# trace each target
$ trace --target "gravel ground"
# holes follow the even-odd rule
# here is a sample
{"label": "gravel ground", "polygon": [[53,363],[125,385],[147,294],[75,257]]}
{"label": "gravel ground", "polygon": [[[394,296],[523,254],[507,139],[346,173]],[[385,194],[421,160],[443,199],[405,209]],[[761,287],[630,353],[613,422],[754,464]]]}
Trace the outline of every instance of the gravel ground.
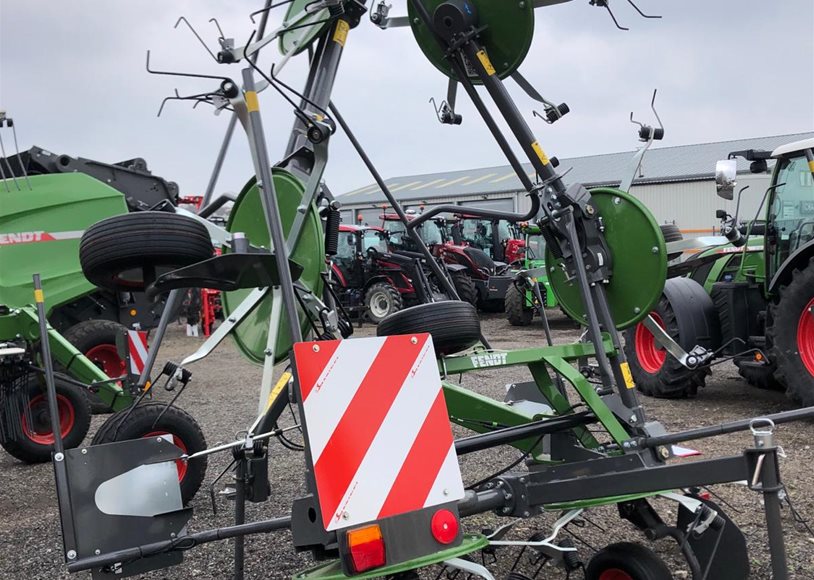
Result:
{"label": "gravel ground", "polygon": [[[0,451],[0,472],[3,476],[0,501],[0,578],[37,579],[68,578],[62,559],[59,524],[51,465],[24,465]],[[235,432],[245,428],[253,419],[261,370],[246,363],[231,345],[226,343],[209,358],[192,366],[194,380],[182,397],[179,405],[196,416],[210,445],[231,440]],[[650,419],[660,420],[670,431],[674,431],[790,409],[792,405],[779,393],[754,389],[739,378],[733,365],[718,366],[696,399],[673,401],[643,400]],[[782,462],[782,475],[795,507],[805,517],[814,516],[814,499],[810,491],[814,480],[812,473],[814,422],[782,425],[777,435],[788,457]],[[748,538],[753,578],[770,578],[766,536],[759,496],[738,485],[722,485],[714,489],[728,506],[727,513],[737,522]],[[286,578],[310,564],[310,557],[293,553],[288,532],[247,538],[246,578]],[[274,444],[270,461],[273,501],[247,506],[248,520],[285,515],[294,497],[302,491],[303,456]],[[187,553],[183,566],[149,574],[142,577],[156,579],[194,578],[201,580],[231,577],[231,544],[223,542],[201,546]],[[614,507],[594,509],[582,526],[572,528],[583,558],[587,561],[593,550],[614,541],[644,540],[628,523],[620,521]],[[784,508],[783,514],[791,578],[814,579],[814,539]],[[501,315],[484,316],[484,332],[495,348],[508,349],[544,343],[540,323],[525,328],[511,328]],[[518,453],[509,448],[463,456],[461,463],[465,483],[476,481],[514,460]],[[500,373],[472,373],[464,377],[464,385],[487,395],[501,399],[505,383],[529,379],[527,371],[520,368]],[[215,514],[205,488],[196,496],[191,530],[229,525],[231,505],[221,498]],[[739,433],[693,443],[706,457],[739,453],[752,439],[746,434]],[[178,360],[196,348],[199,340],[185,337],[179,328],[172,328],[159,360]],[[662,540],[651,546],[668,562],[676,578],[688,578],[687,570],[671,540]],[[537,530],[546,530],[555,517],[552,513],[517,523],[512,537],[525,538]],[[578,331],[557,313],[552,315],[556,343],[575,339]],[[506,550],[490,568],[499,577],[505,577],[518,553]],[[468,530],[494,526],[497,519],[490,515],[466,520]],[[209,460],[208,482],[228,464],[225,454]],[[672,521],[671,505],[661,500],[655,503],[667,522]],[[565,578],[558,569],[545,568],[539,578]],[[519,566],[528,573],[535,569],[525,555]],[[96,416],[88,440],[106,417]],[[361,336],[374,334],[371,326],[356,331]],[[436,578],[438,568],[427,571],[426,578]]]}

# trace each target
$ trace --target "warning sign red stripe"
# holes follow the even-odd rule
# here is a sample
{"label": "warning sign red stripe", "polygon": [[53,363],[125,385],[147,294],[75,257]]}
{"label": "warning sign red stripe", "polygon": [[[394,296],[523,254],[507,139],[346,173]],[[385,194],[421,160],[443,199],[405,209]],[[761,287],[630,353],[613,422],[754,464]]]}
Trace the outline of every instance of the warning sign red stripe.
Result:
{"label": "warning sign red stripe", "polygon": [[[305,401],[320,379],[321,375],[330,373],[330,362],[341,341],[326,341],[302,343],[294,344],[295,356],[303,356],[307,352],[309,359],[312,363],[298,368],[298,378],[301,390],[302,401]],[[318,347],[319,351],[314,351],[314,346]]]}
{"label": "warning sign red stripe", "polygon": [[438,476],[439,471],[453,443],[443,392],[440,390],[403,464],[377,517],[383,518],[404,513],[424,504]]}
{"label": "warning sign red stripe", "polygon": [[[326,528],[334,516],[373,440],[415,362],[415,358],[402,355],[407,348],[417,349],[411,342],[412,336],[394,336],[387,338],[360,385],[314,467],[315,475],[318,480],[327,483],[320,490],[320,502],[324,524]],[[421,349],[427,337],[423,335],[417,348]]]}

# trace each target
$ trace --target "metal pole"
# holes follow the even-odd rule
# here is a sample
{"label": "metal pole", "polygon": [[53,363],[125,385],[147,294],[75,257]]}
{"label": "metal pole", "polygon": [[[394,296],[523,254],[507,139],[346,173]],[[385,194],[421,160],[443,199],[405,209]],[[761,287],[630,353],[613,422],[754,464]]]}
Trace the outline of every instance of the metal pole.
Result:
{"label": "metal pole", "polygon": [[149,380],[162,342],[172,315],[180,298],[182,290],[177,289],[172,291],[168,294],[162,314],[152,342],[152,346],[149,348],[147,358],[145,365],[136,385],[140,390],[144,388],[146,384]]}
{"label": "metal pole", "polygon": [[[246,464],[245,449],[239,451],[241,457],[237,459],[235,480],[236,484],[234,524],[237,526],[245,523],[245,508]],[[234,552],[234,580],[243,580],[244,576],[245,536],[241,535],[235,537]]]}
{"label": "metal pole", "polygon": [[777,448],[772,448],[769,452],[760,456],[763,460],[762,465],[762,472],[760,476],[766,521],[766,527],[769,543],[773,580],[785,580],[788,576],[788,567],[784,542],[783,527],[781,516],[781,502],[779,494],[782,488],[779,476],[777,457]]}
{"label": "metal pole", "polygon": [[34,293],[40,332],[42,361],[45,373],[50,419],[54,442],[53,449],[55,458],[61,462],[64,450],[64,446],[62,441],[55,382],[53,364],[51,356],[44,299],[40,274],[33,274]]}
{"label": "metal pole", "polygon": [[249,120],[249,132],[250,142],[255,151],[253,156],[258,187],[265,217],[273,246],[279,274],[283,303],[293,342],[302,342],[302,336],[297,309],[296,297],[294,295],[293,282],[289,268],[286,241],[283,233],[278,205],[258,103],[252,68],[247,68],[242,71],[244,88]]}

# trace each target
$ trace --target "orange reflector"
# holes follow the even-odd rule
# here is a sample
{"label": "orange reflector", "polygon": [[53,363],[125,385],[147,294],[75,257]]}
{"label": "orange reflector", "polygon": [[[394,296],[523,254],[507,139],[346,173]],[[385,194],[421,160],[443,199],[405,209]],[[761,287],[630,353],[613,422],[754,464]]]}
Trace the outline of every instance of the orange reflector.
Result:
{"label": "orange reflector", "polygon": [[756,352],[754,357],[756,361],[761,361],[763,360],[763,356],[760,352]]}
{"label": "orange reflector", "polygon": [[458,535],[459,527],[459,523],[455,515],[449,510],[445,509],[441,509],[434,514],[431,521],[431,532],[436,541],[442,544],[449,544],[453,542]]}
{"label": "orange reflector", "polygon": [[130,312],[129,311],[131,317],[135,317],[137,314],[137,310],[135,309],[131,309]]}
{"label": "orange reflector", "polygon": [[382,566],[386,563],[385,551],[385,547],[380,528],[376,524],[352,530],[347,533],[347,542],[350,552],[352,567],[356,573],[360,573],[370,569]]}

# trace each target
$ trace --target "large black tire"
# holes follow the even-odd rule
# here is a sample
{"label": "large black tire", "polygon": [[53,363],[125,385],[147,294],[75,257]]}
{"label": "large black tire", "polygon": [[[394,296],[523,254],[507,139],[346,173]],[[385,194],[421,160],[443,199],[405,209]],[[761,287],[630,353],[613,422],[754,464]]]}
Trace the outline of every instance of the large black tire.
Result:
{"label": "large black tire", "polygon": [[[189,455],[206,449],[206,442],[203,432],[195,419],[186,412],[176,407],[166,408],[165,404],[158,402],[149,402],[140,405],[129,413],[130,409],[124,409],[111,415],[99,429],[90,444],[96,445],[142,438],[146,436],[172,435],[175,444]],[[202,484],[206,472],[207,458],[204,456],[185,463],[179,463],[179,474],[182,500],[185,505],[192,499]],[[156,424],[156,420],[163,411],[165,413]]]}
{"label": "large black tire", "polygon": [[775,376],[786,388],[786,393],[793,401],[804,406],[814,405],[814,316],[810,310],[814,307],[814,257],[803,270],[795,269],[788,285],[780,287],[776,298],[769,306],[770,322],[767,326],[767,336],[770,346],[770,359],[777,369]]}
{"label": "large black tire", "polygon": [[767,390],[784,391],[785,387],[775,376],[776,368],[771,364],[763,366],[757,366],[750,364],[742,364],[735,359],[735,363],[741,376],[746,380],[748,384],[757,388]]}
{"label": "large black tire", "polygon": [[533,322],[534,311],[527,303],[525,288],[512,283],[508,289],[504,300],[507,319],[512,326],[528,326]]}
{"label": "large black tire", "polygon": [[[27,463],[42,463],[50,460],[54,441],[44,383],[40,377],[34,377],[28,386],[29,407],[31,414],[31,424],[21,418],[22,434],[17,438],[3,442],[2,447],[10,454],[16,458]],[[75,448],[80,445],[89,431],[91,419],[91,411],[87,393],[81,388],[56,377],[55,381],[58,403],[63,443],[65,449]]]}
{"label": "large black tire", "polygon": [[[664,224],[659,226],[666,244],[675,241],[680,241],[684,239],[679,227],[673,224]],[[668,254],[668,262],[681,256],[682,252],[678,252],[676,253]]]}
{"label": "large black tire", "polygon": [[500,299],[491,299],[487,300],[481,300],[477,306],[484,312],[491,313],[499,313],[504,311],[504,300]]}
{"label": "large black tire", "polygon": [[203,224],[190,217],[164,212],[135,212],[105,219],[93,225],[83,234],[79,249],[80,262],[86,278],[96,286],[121,291],[141,291],[161,274],[211,258],[214,252],[210,235]]}
{"label": "large black tire", "polygon": [[[672,580],[673,576],[665,562],[658,557],[652,550],[640,544],[629,542],[621,542],[609,545],[599,551],[591,558],[585,571],[585,580],[599,580],[610,577],[617,578],[628,578],[632,580]],[[607,573],[616,570],[619,574],[612,576]]]}
{"label": "large black tire", "polygon": [[403,301],[401,295],[398,290],[388,283],[380,282],[371,285],[365,294],[365,304],[367,317],[373,324],[378,324],[385,318],[403,308]]}
{"label": "large black tire", "polygon": [[471,304],[461,301],[443,301],[415,306],[396,313],[383,320],[378,326],[376,335],[381,336],[420,333],[428,333],[432,335],[436,354],[440,356],[463,351],[475,345],[480,339],[481,332],[480,323],[476,310]]}
{"label": "large black tire", "polygon": [[450,274],[452,282],[460,300],[468,303],[474,305],[477,303],[478,296],[476,287],[471,277],[464,271],[454,272]]}
{"label": "large black tire", "polygon": [[[625,351],[635,383],[642,394],[662,398],[681,398],[695,395],[699,387],[704,386],[707,369],[688,370],[668,353],[654,344],[652,335],[641,322],[625,331]],[[716,316],[713,302],[702,286],[689,278],[668,278],[663,295],[651,314],[666,330],[669,335],[687,352],[697,345],[710,349],[717,347],[715,332]]]}
{"label": "large black tire", "polygon": [[[87,357],[112,379],[126,373],[126,360],[119,356],[116,344],[117,336],[127,331],[126,327],[116,322],[108,320],[87,320],[72,326],[63,333],[63,337]],[[90,401],[92,412],[98,414],[112,412],[112,408],[101,400],[97,394],[89,392],[88,396]]]}

